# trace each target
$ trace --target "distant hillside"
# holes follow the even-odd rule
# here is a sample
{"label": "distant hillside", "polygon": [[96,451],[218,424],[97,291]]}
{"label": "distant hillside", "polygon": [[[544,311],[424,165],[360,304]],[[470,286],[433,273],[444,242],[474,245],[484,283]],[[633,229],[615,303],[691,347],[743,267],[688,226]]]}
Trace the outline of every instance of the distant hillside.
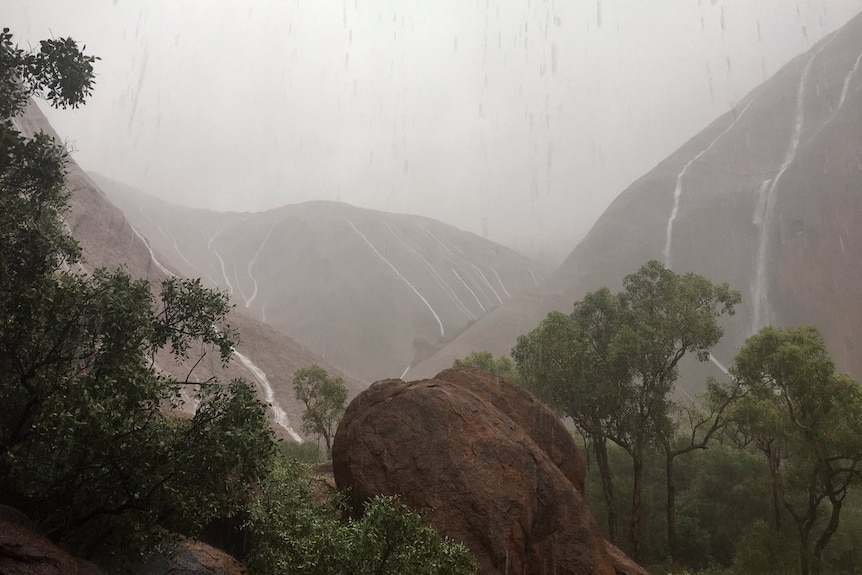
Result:
{"label": "distant hillside", "polygon": [[744,301],[735,317],[726,320],[726,335],[714,355],[728,365],[746,338],[765,325],[815,325],[821,330],[840,369],[862,378],[862,152],[862,14],[793,61],[623,192],[613,203],[539,293],[514,299],[479,321],[413,372],[415,376],[428,376],[475,349],[489,349],[497,353],[509,352],[519,334],[529,331],[552,309],[568,311],[573,302],[603,285],[619,290],[622,278],[650,259],[661,260],[678,272],[694,271],[718,282],[727,282],[742,292]]}
{"label": "distant hillside", "polygon": [[[226,370],[209,357],[197,368],[192,379],[198,382],[216,374],[223,379],[242,377],[257,384],[262,400],[272,405],[271,414],[276,432],[282,436],[298,437],[299,423],[303,409],[293,396],[292,379],[294,370],[317,363],[332,373],[343,375],[352,396],[367,386],[365,382],[341,371],[281,332],[239,313],[232,313],[229,322],[240,329],[241,338],[235,354]],[[109,201],[98,187],[73,161],[69,166],[67,185],[72,192],[65,220],[71,232],[83,249],[86,270],[102,267],[115,268],[123,265],[133,277],[146,279],[156,284],[178,270],[166,267],[167,260],[148,244],[143,234],[125,219],[122,212]],[[59,140],[40,110],[31,102],[23,116],[15,121],[24,134],[31,135],[37,131],[44,131]],[[163,357],[157,359],[156,367],[184,379],[189,366],[178,366]]]}
{"label": "distant hillside", "polygon": [[297,339],[329,361],[369,381],[406,374],[411,365],[426,358],[474,322],[518,294],[539,284],[546,272],[543,266],[495,243],[428,218],[363,209],[340,203],[318,201],[288,206],[260,213],[222,213],[172,205],[93,173],[93,177],[158,253],[162,253],[175,269],[229,291],[239,309]]}

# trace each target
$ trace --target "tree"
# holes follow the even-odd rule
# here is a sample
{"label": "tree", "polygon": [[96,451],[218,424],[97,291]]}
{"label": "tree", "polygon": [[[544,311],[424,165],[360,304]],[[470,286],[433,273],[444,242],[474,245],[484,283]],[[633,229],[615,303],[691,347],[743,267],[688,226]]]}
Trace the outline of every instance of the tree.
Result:
{"label": "tree", "polygon": [[573,421],[592,442],[603,481],[611,539],[616,537],[612,479],[607,464],[606,443],[609,439],[624,449],[631,458],[633,468],[632,509],[629,531],[634,558],[640,557],[642,472],[647,449],[674,433],[670,395],[678,376],[678,363],[689,353],[704,361],[723,333],[716,319],[726,314],[731,315],[741,296],[726,284],[716,285],[696,274],[679,275],[656,261],[651,261],[624,279],[624,290],[615,295],[605,288],[586,295],[569,316],[553,311],[535,331],[519,338],[512,355],[527,386]]}
{"label": "tree", "polygon": [[315,365],[295,371],[293,379],[293,385],[296,398],[304,404],[306,409],[302,417],[303,424],[302,428],[304,432],[316,435],[324,439],[327,457],[331,457],[331,446],[337,424],[343,415],[346,408],[347,390],[342,378],[330,376],[324,369]]}
{"label": "tree", "polygon": [[[666,522],[669,554],[672,564],[676,564],[679,558],[676,524],[676,487],[674,467],[676,458],[700,450],[704,450],[715,436],[728,423],[725,414],[734,403],[746,395],[747,390],[735,379],[728,383],[721,384],[711,377],[708,382],[706,395],[700,406],[693,403],[672,402],[671,409],[676,413],[675,424],[671,429],[673,435],[666,435],[660,438],[660,443],[665,455],[665,469],[667,501],[666,506]],[[678,430],[685,426],[682,437]]]}
{"label": "tree", "polygon": [[488,351],[473,352],[465,358],[461,359],[456,359],[453,363],[453,367],[468,367],[477,368],[499,376],[514,382],[519,381],[520,377],[514,363],[510,357],[502,355],[495,359],[492,353]]}
{"label": "tree", "polygon": [[849,491],[860,482],[862,467],[862,387],[848,376],[835,373],[835,367],[817,330],[811,327],[797,327],[782,329],[767,327],[748,339],[736,358],[732,373],[751,391],[734,411],[734,423],[744,433],[756,438],[757,445],[767,458],[772,479],[774,499],[792,519],[798,535],[800,572],[804,575],[821,573],[822,555],[839,527],[842,508]]}
{"label": "tree", "polygon": [[615,389],[622,389],[629,372],[610,346],[613,325],[617,322],[618,300],[606,289],[586,295],[583,301],[575,304],[575,311],[570,315],[552,311],[543,322],[529,334],[519,337],[512,354],[524,385],[559,413],[572,419],[577,427],[590,441],[598,466],[607,516],[609,539],[618,543],[616,499],[607,446],[616,413],[614,401]]}
{"label": "tree", "polygon": [[29,98],[34,96],[47,99],[55,108],[77,108],[91,95],[94,82],[93,64],[100,58],[83,53],[72,38],[63,38],[40,41],[40,50],[36,52],[27,52],[12,43],[13,36],[8,28],[4,28],[0,34],[0,115],[5,121],[15,116],[24,106]]}
{"label": "tree", "polygon": [[43,41],[39,53],[26,53],[12,45],[12,34],[5,28],[0,36],[0,224],[0,412],[0,501],[24,508],[51,538],[89,553],[102,547],[138,551],[153,545],[163,527],[191,534],[208,519],[238,511],[249,496],[249,485],[264,476],[274,445],[263,407],[251,386],[242,381],[222,382],[212,379],[196,387],[199,406],[190,417],[177,417],[182,386],[187,385],[155,370],[152,359],[160,349],[183,361],[191,348],[214,349],[226,363],[237,335],[225,320],[230,308],[226,294],[203,289],[198,280],[167,279],[155,297],[148,282],[133,279],[122,270],[73,271],[80,261],[80,248],[63,226],[68,197],[64,184],[67,152],[44,133],[25,140],[11,122],[31,96],[45,96],[57,107],[79,106],[91,92],[95,57],[84,55],[71,39]]}

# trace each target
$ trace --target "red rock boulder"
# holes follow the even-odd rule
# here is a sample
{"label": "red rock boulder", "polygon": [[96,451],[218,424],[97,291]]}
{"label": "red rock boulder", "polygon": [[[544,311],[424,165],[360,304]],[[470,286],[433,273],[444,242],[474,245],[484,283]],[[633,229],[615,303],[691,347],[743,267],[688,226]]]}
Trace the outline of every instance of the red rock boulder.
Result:
{"label": "red rock boulder", "polygon": [[478,559],[481,574],[537,573],[614,575],[614,560],[607,554],[605,543],[583,497],[584,464],[577,446],[556,415],[518,386],[480,370],[460,368],[443,371],[433,379],[406,383],[400,380],[385,380],[375,383],[351,402],[338,428],[333,447],[333,470],[338,489],[346,491],[353,512],[359,514],[366,499],[378,494],[397,494],[412,508],[424,510],[431,523],[442,533],[465,544]]}
{"label": "red rock boulder", "polygon": [[37,532],[32,524],[24,515],[10,507],[0,506],[0,574],[7,575],[104,575],[103,571],[90,562],[78,558],[59,548],[44,536]]}

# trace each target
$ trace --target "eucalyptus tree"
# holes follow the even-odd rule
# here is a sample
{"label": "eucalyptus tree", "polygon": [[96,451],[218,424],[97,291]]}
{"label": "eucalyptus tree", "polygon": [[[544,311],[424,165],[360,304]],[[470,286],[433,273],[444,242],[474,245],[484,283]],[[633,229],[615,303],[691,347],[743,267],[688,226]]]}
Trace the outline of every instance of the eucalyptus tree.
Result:
{"label": "eucalyptus tree", "polygon": [[678,401],[671,404],[672,416],[675,425],[669,429],[670,433],[660,436],[660,444],[665,456],[666,500],[666,516],[667,542],[671,563],[675,564],[679,558],[679,549],[676,524],[676,492],[675,463],[677,458],[705,449],[718,433],[728,425],[727,413],[736,403],[747,394],[747,389],[735,377],[729,381],[721,382],[709,377],[705,394],[697,401]]}
{"label": "eucalyptus tree", "polygon": [[793,327],[785,329],[766,327],[748,340],[737,356],[732,372],[750,392],[732,411],[732,421],[742,435],[753,438],[754,445],[766,456],[772,479],[776,518],[776,529],[780,529],[781,509],[790,517],[798,535],[800,572],[804,575],[820,573],[824,551],[839,528],[842,509],[849,491],[862,480],[862,386],[846,375],[837,373],[821,336],[814,327]]}
{"label": "eucalyptus tree", "polygon": [[726,284],[716,285],[696,274],[677,274],[657,261],[651,261],[624,279],[622,291],[615,294],[604,288],[586,295],[569,315],[554,311],[531,333],[520,337],[512,353],[525,385],[565,416],[571,417],[575,424],[591,441],[600,471],[611,539],[617,540],[613,481],[607,461],[607,442],[612,441],[624,449],[632,461],[633,479],[629,532],[632,556],[639,558],[641,551],[641,504],[644,459],[647,451],[675,433],[671,394],[679,374],[679,363],[689,353],[704,362],[723,332],[717,320],[724,315],[731,315],[741,296]]}
{"label": "eucalyptus tree", "polygon": [[337,426],[345,411],[348,392],[342,377],[331,375],[315,364],[298,370],[294,374],[293,381],[294,393],[297,399],[304,404],[306,409],[302,417],[303,424],[302,428],[304,432],[322,437],[324,440],[327,457],[331,457],[332,444]]}

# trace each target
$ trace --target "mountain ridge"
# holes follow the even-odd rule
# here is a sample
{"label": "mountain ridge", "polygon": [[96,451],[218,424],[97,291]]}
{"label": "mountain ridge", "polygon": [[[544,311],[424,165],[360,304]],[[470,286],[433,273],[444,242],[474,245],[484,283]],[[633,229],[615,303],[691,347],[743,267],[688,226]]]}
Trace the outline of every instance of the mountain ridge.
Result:
{"label": "mountain ridge", "polygon": [[537,286],[547,272],[546,268],[508,248],[436,220],[422,216],[382,212],[343,203],[318,200],[251,213],[227,213],[180,207],[94,175],[125,213],[162,254],[170,254],[172,265],[187,275],[202,277],[213,286],[228,290],[239,307],[309,346],[313,351],[369,381],[407,374],[412,365],[428,356],[483,315],[517,294]]}
{"label": "mountain ridge", "polygon": [[[857,352],[862,322],[862,278],[859,263],[862,259],[862,206],[859,184],[862,179],[862,82],[858,64],[862,56],[862,14],[796,58],[633,183],[617,197],[535,297],[516,299],[477,322],[433,357],[415,368],[414,375],[429,376],[477,348],[508,354],[518,335],[528,332],[552,309],[566,311],[588,292],[605,286],[618,291],[624,277],[652,258],[670,264],[676,272],[696,272],[718,282],[727,282],[744,294],[736,316],[723,321],[725,336],[714,352],[728,366],[745,338],[764,325],[812,324],[820,328],[840,368],[859,378],[862,373],[862,355]],[[708,367],[696,370],[698,380],[705,375],[722,375]],[[775,313],[771,316],[758,294],[764,294]],[[833,222],[839,223],[843,234],[836,236]]]}
{"label": "mountain ridge", "polygon": [[[212,375],[224,380],[239,376],[256,384],[261,398],[268,405],[273,427],[279,437],[301,440],[300,422],[304,407],[295,399],[292,389],[292,374],[297,369],[317,363],[332,373],[343,377],[351,395],[355,395],[367,386],[366,382],[330,364],[281,332],[233,310],[228,317],[229,323],[239,329],[240,338],[234,355],[225,369],[211,354],[196,367],[192,381],[203,381]],[[128,222],[119,208],[112,204],[91,178],[70,158],[67,166],[66,187],[70,191],[69,208],[64,217],[68,230],[81,246],[84,257],[82,271],[89,272],[97,268],[123,268],[134,278],[144,279],[154,286],[178,272],[158,250],[154,250],[136,228]],[[31,101],[23,114],[14,121],[23,135],[30,136],[39,131],[61,141],[37,105]],[[198,358],[192,357],[189,364],[172,363],[167,356],[158,356],[156,367],[181,381],[185,380],[189,367]]]}

